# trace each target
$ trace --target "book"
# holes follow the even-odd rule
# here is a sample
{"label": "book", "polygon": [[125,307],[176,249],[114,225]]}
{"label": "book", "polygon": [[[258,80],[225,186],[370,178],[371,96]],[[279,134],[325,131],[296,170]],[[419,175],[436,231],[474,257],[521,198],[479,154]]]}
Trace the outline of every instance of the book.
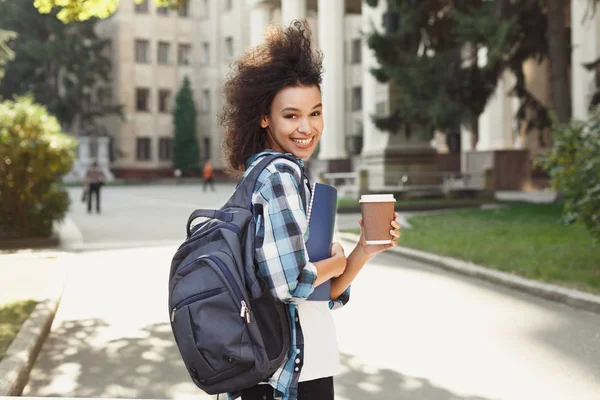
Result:
{"label": "book", "polygon": [[[306,246],[310,262],[316,262],[331,257],[331,247],[333,239],[337,206],[337,190],[332,186],[320,183],[314,183],[308,208],[307,215],[309,230],[309,237]],[[330,281],[327,281],[315,288],[307,300],[320,301],[330,301]]]}

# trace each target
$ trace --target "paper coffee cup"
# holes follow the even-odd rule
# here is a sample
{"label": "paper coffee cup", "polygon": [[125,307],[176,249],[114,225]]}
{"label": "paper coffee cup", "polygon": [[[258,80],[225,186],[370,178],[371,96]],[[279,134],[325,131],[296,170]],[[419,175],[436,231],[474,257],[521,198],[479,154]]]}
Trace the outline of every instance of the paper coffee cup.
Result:
{"label": "paper coffee cup", "polygon": [[395,238],[389,233],[392,228],[391,223],[394,218],[395,197],[391,194],[378,194],[376,195],[362,195],[360,201],[361,212],[363,220],[363,227],[365,235],[366,244],[388,244]]}

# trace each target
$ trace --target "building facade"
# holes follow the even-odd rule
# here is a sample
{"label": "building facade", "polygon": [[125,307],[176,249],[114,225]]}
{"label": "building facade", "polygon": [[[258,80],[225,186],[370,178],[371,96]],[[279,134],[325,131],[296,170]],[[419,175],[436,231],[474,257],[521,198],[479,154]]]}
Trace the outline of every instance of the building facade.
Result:
{"label": "building facade", "polygon": [[[102,122],[112,139],[112,167],[120,177],[170,175],[173,135],[172,112],[176,94],[185,76],[190,79],[197,107],[197,133],[201,161],[212,158],[217,170],[224,167],[221,155],[221,132],[217,115],[223,103],[222,85],[230,70],[230,63],[249,46],[259,43],[268,24],[285,24],[294,19],[306,18],[311,26],[315,43],[325,53],[323,91],[325,130],[319,146],[318,159],[323,170],[348,170],[357,164],[351,162],[353,154],[360,150],[360,160],[378,166],[373,175],[382,175],[386,170],[384,155],[392,149],[423,149],[424,144],[408,142],[399,136],[380,131],[372,123],[371,116],[389,112],[389,87],[377,82],[368,70],[378,63],[360,33],[382,28],[382,19],[387,7],[387,1],[379,1],[378,7],[372,8],[363,0],[191,0],[180,10],[158,8],[151,0],[136,6],[133,1],[121,1],[115,15],[100,24],[100,34],[110,39],[114,78],[111,102],[123,104],[124,118],[107,117]],[[527,149],[534,153],[540,150],[540,142],[535,134],[522,133],[514,120],[519,101],[508,94],[515,78],[506,72],[479,120],[479,137],[475,144],[470,132],[464,128],[461,134],[462,172],[470,169],[466,158],[469,153]],[[594,82],[594,74],[584,69],[581,64],[596,60],[600,55],[600,13],[589,16],[586,0],[571,0],[568,24],[572,27],[572,103],[574,118],[585,118]],[[528,87],[542,103],[550,105],[548,63],[537,64],[533,61],[524,66]],[[427,145],[439,152],[448,151],[442,135]],[[485,54],[481,53],[478,62],[485,62]]]}
{"label": "building facade", "polygon": [[[311,26],[316,44],[319,40],[319,26],[315,4],[308,9],[303,1],[282,2],[278,1],[218,0],[190,0],[179,10],[157,7],[152,0],[137,5],[132,1],[121,1],[116,14],[99,24],[99,34],[111,41],[110,56],[113,61],[113,82],[112,93],[95,94],[95,101],[109,101],[123,105],[123,117],[105,117],[99,121],[111,135],[112,167],[120,177],[147,177],[171,175],[173,131],[172,113],[176,95],[186,75],[190,80],[197,109],[197,133],[201,163],[211,157],[217,170],[224,167],[221,155],[221,131],[218,120],[218,114],[223,103],[222,86],[230,70],[230,63],[244,52],[247,47],[260,41],[265,28],[269,23],[280,24],[283,18],[306,18]],[[361,15],[342,12],[338,37],[334,42],[341,56],[336,54],[335,61],[341,65],[339,96],[333,98],[339,106],[337,111],[340,118],[335,118],[335,130],[341,132],[343,137],[360,135],[362,130],[362,80],[360,27]],[[304,13],[294,17],[299,5],[304,7]],[[334,118],[328,118],[328,125],[334,125]],[[262,30],[255,29],[258,20]],[[343,148],[340,156],[347,157]],[[347,145],[341,140],[342,148]]]}

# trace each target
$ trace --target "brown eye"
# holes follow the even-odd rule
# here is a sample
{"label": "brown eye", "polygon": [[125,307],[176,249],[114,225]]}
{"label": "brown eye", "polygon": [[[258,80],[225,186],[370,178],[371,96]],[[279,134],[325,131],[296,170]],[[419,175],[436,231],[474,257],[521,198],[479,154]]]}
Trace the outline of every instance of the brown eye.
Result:
{"label": "brown eye", "polygon": [[321,115],[321,111],[316,111],[312,113],[311,116],[319,116]]}

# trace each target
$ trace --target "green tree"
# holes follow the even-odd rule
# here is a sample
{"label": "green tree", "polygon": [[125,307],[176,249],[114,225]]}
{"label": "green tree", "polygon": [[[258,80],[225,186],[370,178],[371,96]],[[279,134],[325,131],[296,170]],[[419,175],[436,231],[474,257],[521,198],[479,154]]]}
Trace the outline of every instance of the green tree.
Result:
{"label": "green tree", "polygon": [[58,120],[49,114],[45,107],[35,103],[30,96],[9,101],[0,102],[0,186],[0,237],[22,237],[47,236],[51,234],[53,222],[64,218],[69,206],[69,196],[60,184],[62,176],[69,172],[73,164],[75,142],[73,138],[62,133]]}
{"label": "green tree", "polygon": [[8,45],[8,42],[16,37],[16,33],[11,31],[7,31],[0,28],[0,82],[4,75],[4,65],[8,62],[14,60],[14,53]]}
{"label": "green tree", "polygon": [[[469,125],[483,112],[486,102],[494,90],[498,79],[507,63],[506,56],[510,49],[515,35],[517,22],[516,18],[500,18],[501,11],[494,2],[479,0],[454,1],[448,0],[388,0],[388,12],[385,16],[386,32],[380,33],[374,28],[368,38],[368,44],[374,51],[381,67],[371,71],[379,82],[388,82],[391,88],[390,97],[391,113],[387,116],[374,118],[374,122],[381,129],[393,132],[403,132],[410,136],[413,132],[429,138],[436,130],[447,132],[455,130],[463,123]],[[477,54],[481,48],[487,49],[487,63],[477,63]],[[376,5],[377,0],[371,0],[369,5]]]}
{"label": "green tree", "polygon": [[552,186],[559,191],[564,199],[565,220],[567,223],[578,222],[584,225],[597,243],[600,238],[600,106],[592,111],[587,121],[581,121],[571,120],[567,125],[554,120],[553,129],[553,144],[547,155],[537,162],[550,173]]}
{"label": "green tree", "polygon": [[[380,81],[392,83],[399,98],[393,96],[394,110],[387,118],[376,120],[380,128],[393,131],[406,121],[418,121],[430,131],[434,129],[446,131],[456,124],[456,113],[461,121],[469,125],[477,136],[477,120],[503,72],[509,69],[518,80],[512,93],[521,99],[521,107],[516,117],[528,129],[549,127],[548,109],[527,89],[523,68],[525,61],[549,59],[551,73],[550,86],[555,110],[561,122],[567,121],[571,113],[568,89],[569,39],[570,31],[565,26],[565,1],[531,0],[512,1],[494,0],[464,0],[460,1],[440,0],[387,0],[389,10],[398,14],[398,28],[380,35],[376,33],[370,35],[369,41],[382,67],[373,73]],[[487,62],[477,66],[477,54],[483,49],[487,54]],[[370,5],[375,6],[378,0],[367,0]],[[591,5],[598,0],[589,0]]]}
{"label": "green tree", "polygon": [[186,76],[180,89],[177,94],[175,107],[173,113],[174,134],[173,155],[173,167],[184,171],[197,170],[199,167],[199,148],[196,136],[196,108],[190,83],[189,78]]}
{"label": "green tree", "polygon": [[[18,37],[9,43],[16,55],[15,59],[6,66],[5,77],[0,85],[0,96],[6,98],[27,93],[32,93],[36,101],[46,106],[67,130],[78,129],[93,123],[94,117],[120,112],[120,106],[111,104],[110,101],[92,103],[91,99],[100,91],[110,93],[112,63],[106,51],[110,41],[96,36],[95,29],[98,19],[65,25],[53,16],[41,15],[29,1],[2,1],[0,5],[0,26],[18,33]],[[78,116],[81,124],[73,126]]]}
{"label": "green tree", "polygon": [[[46,14],[50,13],[55,9],[59,10],[56,15],[58,19],[66,23],[78,21],[84,21],[94,17],[103,19],[108,17],[115,12],[119,4],[119,0],[34,0],[34,6],[38,9],[40,13]],[[155,0],[155,4],[160,7],[167,7],[176,8],[184,4],[187,0]],[[150,0],[128,0],[139,4]]]}

